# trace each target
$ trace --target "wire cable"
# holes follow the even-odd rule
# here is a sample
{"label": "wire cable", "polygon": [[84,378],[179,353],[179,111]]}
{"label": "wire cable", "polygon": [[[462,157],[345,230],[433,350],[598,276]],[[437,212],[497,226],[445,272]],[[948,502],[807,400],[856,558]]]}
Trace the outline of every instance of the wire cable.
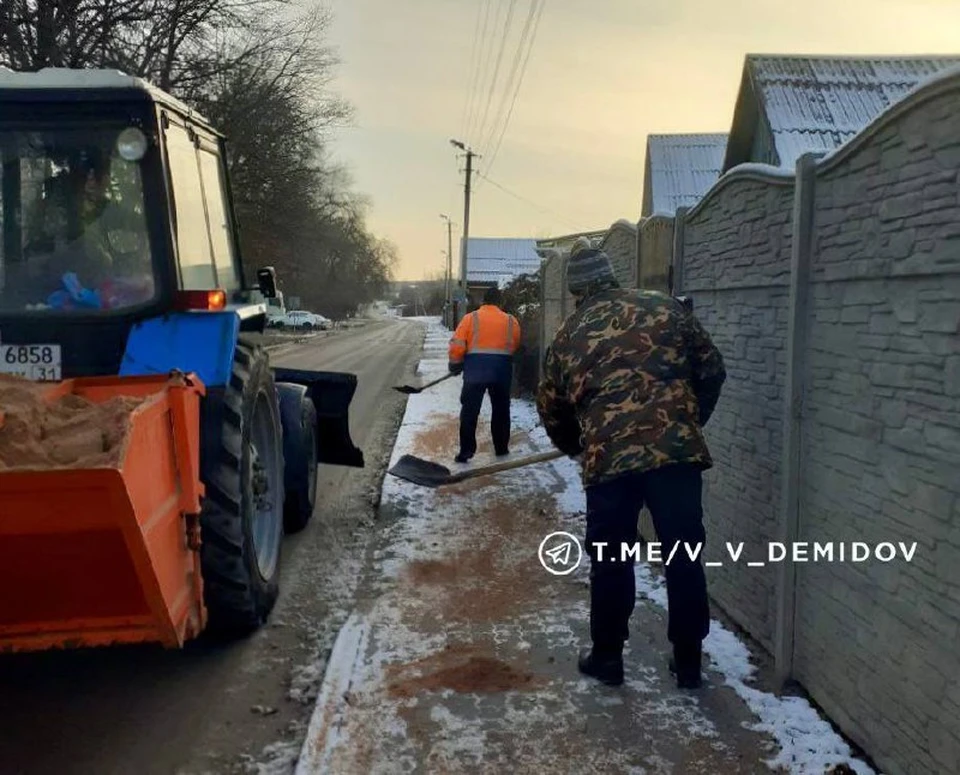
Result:
{"label": "wire cable", "polygon": [[566,226],[576,231],[578,227],[572,225],[572,222],[565,217],[526,198],[510,190],[498,183],[479,171],[475,171],[476,175],[492,185],[504,193],[536,209],[545,214],[550,215],[560,220]]}
{"label": "wire cable", "polygon": [[[485,11],[480,48],[478,54],[478,65],[474,104],[468,119],[468,124],[463,139],[469,143],[474,139],[474,131],[480,114],[482,94],[485,87],[488,68],[493,49],[493,33],[498,24],[499,15],[503,0],[496,0],[497,4],[495,11],[493,8],[494,0],[488,0]],[[493,23],[491,24],[491,11],[493,11]],[[490,41],[489,50],[487,44],[488,36]]]}
{"label": "wire cable", "polygon": [[490,133],[484,139],[482,146],[482,153],[488,153],[499,128],[502,124],[504,116],[511,93],[514,89],[523,53],[535,14],[538,0],[531,0],[528,12],[514,56],[509,76],[504,89],[494,121],[490,128]]}
{"label": "wire cable", "polygon": [[467,72],[466,88],[464,95],[464,101],[460,123],[460,136],[462,136],[466,128],[467,115],[471,102],[474,87],[476,64],[480,34],[480,29],[484,6],[490,0],[481,0],[477,4],[477,11],[472,38],[469,62]]}
{"label": "wire cable", "polygon": [[500,70],[505,50],[513,15],[516,5],[516,0],[508,0],[508,7],[499,49],[494,71],[491,79],[485,107],[482,120],[478,129],[478,140],[482,139],[485,132],[486,123]]}
{"label": "wire cable", "polygon": [[[465,137],[468,130],[478,90],[478,84],[480,72],[480,59],[482,49],[485,45],[490,6],[492,0],[480,0],[477,4],[477,13],[471,50],[467,89],[465,94],[463,113],[461,119],[461,127],[460,136]],[[481,32],[481,19],[483,19]]]}
{"label": "wire cable", "polygon": [[537,14],[532,31],[530,41],[520,74],[507,116],[493,152],[487,166],[487,171],[492,167],[497,157],[504,137],[514,111],[530,58],[532,52],[543,11],[546,4],[546,0],[540,0],[540,4],[538,8]]}

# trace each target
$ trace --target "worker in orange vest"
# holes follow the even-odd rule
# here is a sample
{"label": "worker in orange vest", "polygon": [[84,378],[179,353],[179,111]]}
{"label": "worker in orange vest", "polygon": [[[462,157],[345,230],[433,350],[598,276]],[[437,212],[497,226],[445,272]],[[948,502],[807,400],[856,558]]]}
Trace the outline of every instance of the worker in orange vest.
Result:
{"label": "worker in orange vest", "polygon": [[458,463],[467,463],[476,453],[476,433],[477,423],[485,394],[489,392],[492,410],[491,428],[495,454],[499,457],[509,454],[510,425],[510,399],[513,371],[513,357],[520,345],[520,326],[516,318],[500,309],[502,297],[498,288],[494,287],[485,292],[482,305],[475,311],[467,314],[459,323],[449,345],[449,369],[452,374],[463,374],[463,386],[461,395],[460,434],[459,452],[455,458]]}

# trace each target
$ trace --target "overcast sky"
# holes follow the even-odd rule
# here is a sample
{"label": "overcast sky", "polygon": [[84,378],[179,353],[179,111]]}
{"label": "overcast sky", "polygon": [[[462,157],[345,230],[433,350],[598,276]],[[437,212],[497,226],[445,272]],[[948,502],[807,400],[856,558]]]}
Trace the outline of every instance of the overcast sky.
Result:
{"label": "overcast sky", "polygon": [[[639,219],[645,139],[652,132],[728,132],[745,53],[840,54],[909,54],[960,53],[960,0],[546,0],[522,86],[497,157],[489,165],[510,101],[502,101],[532,0],[513,0],[513,15],[492,97],[489,84],[498,57],[510,0],[328,0],[335,16],[331,37],[343,59],[334,88],[356,107],[355,126],[337,134],[335,156],[351,168],[357,189],[372,198],[371,228],[396,244],[400,252],[399,279],[416,279],[443,270],[446,228],[438,214],[447,212],[458,225],[454,232],[455,272],[463,211],[462,166],[448,140],[456,136],[486,155],[476,166],[505,191],[479,178],[471,211],[471,236],[534,237],[605,228],[620,218]],[[472,60],[478,13],[489,7],[488,34]],[[471,91],[478,62],[485,67],[486,82]]]}

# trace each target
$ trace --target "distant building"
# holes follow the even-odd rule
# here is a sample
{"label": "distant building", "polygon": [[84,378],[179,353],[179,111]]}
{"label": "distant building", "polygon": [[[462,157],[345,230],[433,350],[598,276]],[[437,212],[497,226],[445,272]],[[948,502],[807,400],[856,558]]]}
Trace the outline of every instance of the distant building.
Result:
{"label": "distant building", "polygon": [[899,101],[922,81],[944,70],[960,65],[960,56],[865,57],[748,55],[745,60],[732,128],[729,135],[722,172],[749,161],[793,169],[798,158],[807,152],[830,152],[844,144],[884,111]]}
{"label": "distant building", "polygon": [[550,250],[555,250],[561,253],[568,251],[578,239],[583,238],[587,240],[594,246],[598,246],[607,233],[607,229],[593,231],[573,233],[560,236],[537,240],[537,249],[541,251]]}
{"label": "distant building", "polygon": [[693,207],[709,190],[718,179],[723,165],[727,142],[727,134],[715,133],[711,134],[665,134],[649,135],[647,139],[641,214],[641,220],[655,214],[673,216],[679,207]]}
{"label": "distant building", "polygon": [[479,304],[486,289],[492,287],[503,287],[521,275],[532,274],[539,270],[541,259],[537,251],[537,242],[533,239],[499,238],[469,238],[467,248],[467,291],[473,305]]}

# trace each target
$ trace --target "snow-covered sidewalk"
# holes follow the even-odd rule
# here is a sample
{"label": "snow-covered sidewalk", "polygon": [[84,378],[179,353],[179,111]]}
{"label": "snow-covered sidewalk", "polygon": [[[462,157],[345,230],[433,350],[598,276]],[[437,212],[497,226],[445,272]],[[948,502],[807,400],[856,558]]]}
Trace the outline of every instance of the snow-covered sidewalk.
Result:
{"label": "snow-covered sidewalk", "polygon": [[[582,538],[584,497],[575,462],[564,459],[436,490],[424,489],[387,476],[381,508],[386,525],[358,606],[337,639],[297,769],[297,773],[493,772],[756,773],[778,769],[818,775],[843,762],[859,773],[872,773],[803,699],[777,697],[754,688],[748,649],[717,622],[705,647],[711,659],[708,684],[699,693],[678,692],[668,671],[664,587],[647,565],[637,566],[638,606],[631,623],[624,688],[610,689],[580,677],[576,668],[577,647],[588,643],[588,560],[569,576],[549,575],[540,564],[537,553],[544,536],[562,529]],[[408,452],[453,467],[457,440],[460,380],[455,378],[410,398],[391,462]],[[549,449],[549,443],[529,402],[513,401],[513,456]],[[428,324],[419,376],[425,381],[446,373],[448,333],[434,320]],[[478,435],[480,449],[473,466],[493,460],[486,405]]]}

